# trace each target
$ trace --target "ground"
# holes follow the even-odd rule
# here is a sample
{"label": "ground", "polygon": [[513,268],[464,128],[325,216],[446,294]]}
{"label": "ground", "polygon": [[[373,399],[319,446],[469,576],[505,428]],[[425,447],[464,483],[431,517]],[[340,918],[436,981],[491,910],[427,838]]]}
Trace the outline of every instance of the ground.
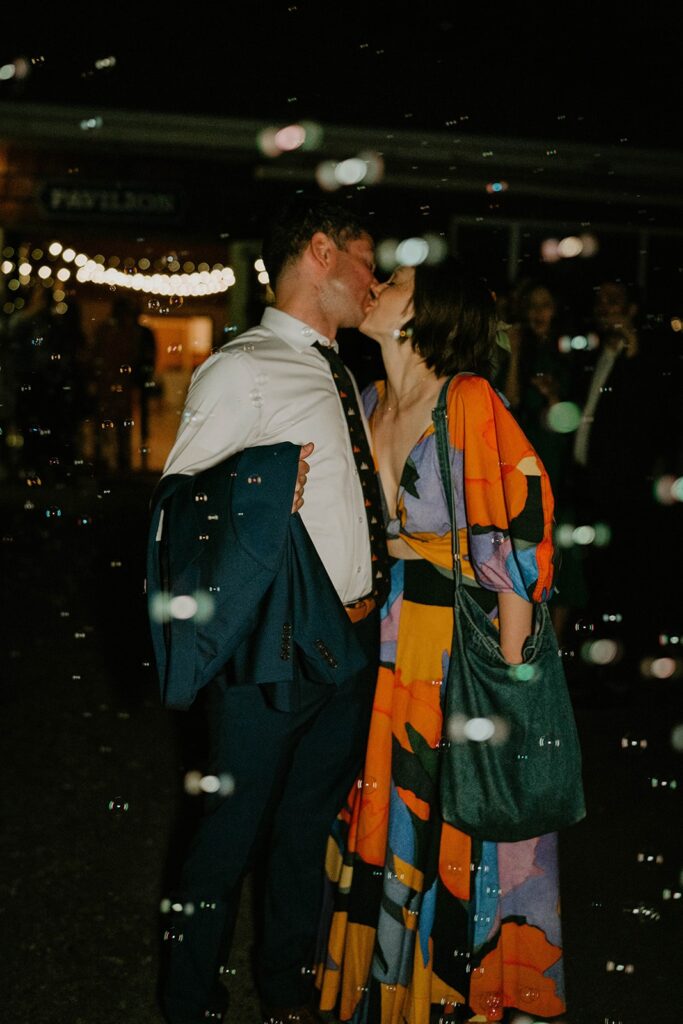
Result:
{"label": "ground", "polygon": [[[155,990],[164,920],[159,910],[197,805],[182,790],[183,773],[198,765],[200,732],[191,717],[167,712],[160,705],[148,636],[143,588],[147,506],[157,476],[140,472],[126,479],[94,478],[84,467],[82,475],[29,487],[24,480],[5,481],[2,486],[3,621],[3,816],[0,909],[5,947],[2,1017],[12,1024],[161,1024]],[[680,946],[682,859],[674,822],[680,811],[680,758],[671,741],[673,727],[683,721],[677,679],[621,678],[592,667],[571,668],[571,684],[584,751],[588,818],[561,835],[561,864],[569,1019],[574,1024],[678,1023],[676,951]],[[248,886],[228,976],[232,995],[231,1024],[257,1024],[259,1017],[250,974],[251,926]]]}

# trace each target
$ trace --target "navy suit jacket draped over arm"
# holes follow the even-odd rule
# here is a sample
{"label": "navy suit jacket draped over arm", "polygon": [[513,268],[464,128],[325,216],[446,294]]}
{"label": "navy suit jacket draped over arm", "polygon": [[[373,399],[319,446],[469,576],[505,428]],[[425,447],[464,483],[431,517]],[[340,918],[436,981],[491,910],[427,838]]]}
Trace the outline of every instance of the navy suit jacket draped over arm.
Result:
{"label": "navy suit jacket draped over arm", "polygon": [[197,475],[170,475],[161,480],[153,497],[147,561],[147,595],[153,645],[164,705],[181,710],[190,707],[198,692],[228,663],[234,683],[276,684],[281,693],[300,673],[313,682],[341,684],[367,663],[346,613],[299,515],[291,512],[300,448],[287,442],[244,450]]}

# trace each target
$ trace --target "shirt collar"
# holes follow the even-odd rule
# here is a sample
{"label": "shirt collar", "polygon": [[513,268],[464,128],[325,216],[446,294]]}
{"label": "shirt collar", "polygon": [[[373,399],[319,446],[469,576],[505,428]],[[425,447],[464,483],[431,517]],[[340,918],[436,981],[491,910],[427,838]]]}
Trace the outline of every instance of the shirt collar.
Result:
{"label": "shirt collar", "polygon": [[328,338],[304,322],[274,307],[267,307],[264,311],[261,321],[262,326],[270,330],[296,351],[302,352],[318,341],[324,346],[330,347],[338,353],[338,346],[336,340]]}

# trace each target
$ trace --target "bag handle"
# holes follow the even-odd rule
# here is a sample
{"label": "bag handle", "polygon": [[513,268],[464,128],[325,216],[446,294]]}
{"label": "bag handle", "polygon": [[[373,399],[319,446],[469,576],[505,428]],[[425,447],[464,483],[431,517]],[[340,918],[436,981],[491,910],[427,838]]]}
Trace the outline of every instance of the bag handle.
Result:
{"label": "bag handle", "polygon": [[446,496],[451,524],[451,540],[455,589],[456,595],[462,584],[462,574],[454,490],[452,485],[447,428],[448,415],[447,410],[447,398],[449,387],[456,376],[451,376],[445,383],[440,392],[437,404],[432,411],[432,418],[435,426],[436,444],[442,485]]}

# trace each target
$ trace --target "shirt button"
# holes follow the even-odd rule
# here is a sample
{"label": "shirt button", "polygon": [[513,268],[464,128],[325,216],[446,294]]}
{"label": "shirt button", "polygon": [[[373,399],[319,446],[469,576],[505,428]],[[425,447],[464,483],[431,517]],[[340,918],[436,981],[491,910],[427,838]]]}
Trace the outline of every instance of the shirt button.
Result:
{"label": "shirt button", "polygon": [[358,516],[358,521],[361,525],[365,520],[366,519],[362,516]]}
{"label": "shirt button", "polygon": [[356,568],[356,572],[359,573],[361,572],[361,567],[359,566]]}

